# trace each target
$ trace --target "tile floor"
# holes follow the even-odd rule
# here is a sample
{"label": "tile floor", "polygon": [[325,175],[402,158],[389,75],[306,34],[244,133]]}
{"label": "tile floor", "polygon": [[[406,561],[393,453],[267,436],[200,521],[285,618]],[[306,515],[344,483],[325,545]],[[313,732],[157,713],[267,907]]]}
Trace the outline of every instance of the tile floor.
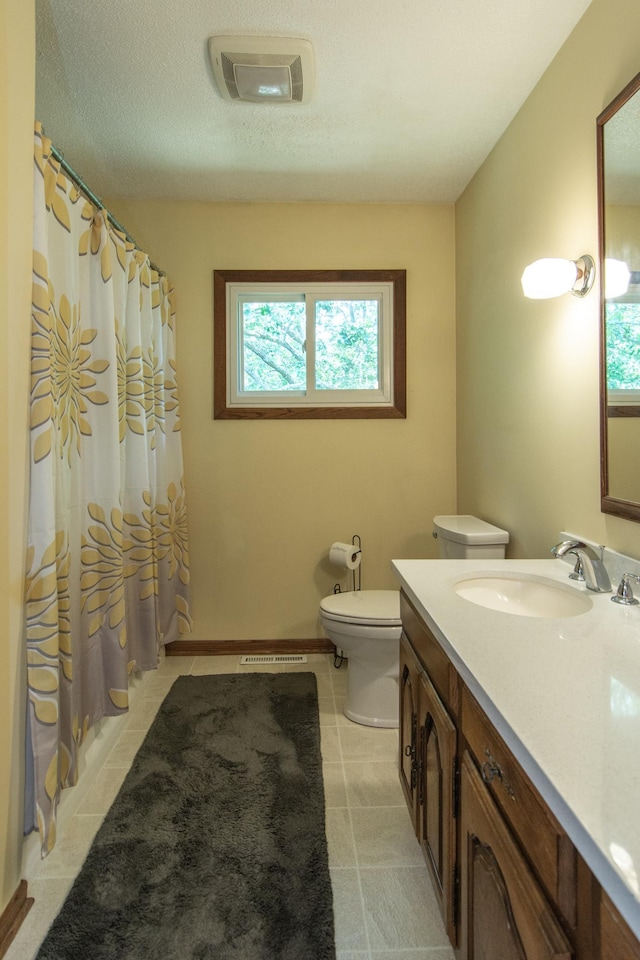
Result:
{"label": "tile floor", "polygon": [[342,713],[348,665],[335,670],[331,655],[309,655],[306,665],[239,666],[239,656],[167,658],[152,677],[148,678],[128,716],[122,719],[122,731],[51,855],[39,865],[36,876],[29,878],[29,893],[36,901],[6,956],[6,960],[32,960],[86,855],[94,835],[115,796],[159,706],[177,675],[257,671],[313,671],[317,676],[326,803],[326,827],[334,901],[337,960],[453,960],[424,862],[410,823],[396,770],[397,730],[367,728],[350,722]]}

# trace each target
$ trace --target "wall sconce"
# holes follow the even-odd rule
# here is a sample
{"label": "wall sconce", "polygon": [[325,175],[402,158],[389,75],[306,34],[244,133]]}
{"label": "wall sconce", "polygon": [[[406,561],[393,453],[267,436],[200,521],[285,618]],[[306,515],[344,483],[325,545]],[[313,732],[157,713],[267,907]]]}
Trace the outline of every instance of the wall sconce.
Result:
{"label": "wall sconce", "polygon": [[595,277],[595,265],[592,257],[586,254],[575,261],[558,258],[546,258],[538,260],[526,267],[522,275],[521,281],[523,290],[525,296],[532,299],[544,299],[556,297],[569,292],[578,297],[583,297],[591,290]]}
{"label": "wall sconce", "polygon": [[623,261],[611,258],[606,258],[604,263],[605,285],[605,299],[613,299],[627,293],[631,278],[631,274],[627,263]]}

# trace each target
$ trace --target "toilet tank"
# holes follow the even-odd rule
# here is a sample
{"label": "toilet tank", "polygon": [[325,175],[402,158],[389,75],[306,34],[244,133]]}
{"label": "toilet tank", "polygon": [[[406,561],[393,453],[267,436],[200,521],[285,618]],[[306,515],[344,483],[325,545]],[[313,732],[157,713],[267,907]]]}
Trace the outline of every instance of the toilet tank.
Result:
{"label": "toilet tank", "polygon": [[440,558],[448,559],[504,559],[506,545],[509,541],[509,533],[483,520],[471,515],[456,515],[454,516],[435,516],[433,522],[434,528],[433,535],[438,541]]}

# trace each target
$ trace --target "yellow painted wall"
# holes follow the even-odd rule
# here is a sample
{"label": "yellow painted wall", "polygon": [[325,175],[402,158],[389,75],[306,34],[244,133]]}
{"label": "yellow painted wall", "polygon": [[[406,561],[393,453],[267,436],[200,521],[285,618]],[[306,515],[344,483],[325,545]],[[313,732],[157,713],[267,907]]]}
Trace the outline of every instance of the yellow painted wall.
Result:
{"label": "yellow painted wall", "polygon": [[630,204],[607,204],[605,213],[606,223],[606,256],[619,259],[625,261],[631,271],[638,271],[640,267],[640,205]]}
{"label": "yellow painted wall", "polygon": [[597,257],[596,117],[640,69],[640,4],[635,0],[595,0],[456,205],[458,510],[487,516],[512,532],[511,556],[546,556],[560,529],[576,533],[640,557],[640,525],[600,514],[599,483],[598,290],[582,300],[569,296],[547,301],[526,301],[519,286],[525,265],[542,256],[578,257],[586,251]]}
{"label": "yellow painted wall", "polygon": [[609,487],[611,494],[619,498],[637,501],[640,491],[640,417],[617,417],[608,419],[607,431],[608,437]]}
{"label": "yellow painted wall", "polygon": [[[327,563],[329,544],[359,534],[363,542],[363,587],[397,588],[390,570],[391,557],[435,556],[431,522],[435,513],[455,511],[454,328],[454,258],[453,207],[448,205],[230,204],[119,201],[109,206],[177,286],[178,362],[183,415],[183,433],[190,526],[195,639],[311,638],[323,636],[317,615],[318,602],[340,578],[344,589],[349,581]],[[214,269],[407,268],[408,419],[234,422],[212,420],[212,273]]]}
{"label": "yellow painted wall", "polygon": [[0,835],[0,913],[4,908],[19,883],[22,822],[24,715],[23,585],[25,550],[25,490],[27,479],[29,324],[31,292],[33,127],[35,50],[34,43],[35,20],[33,3],[28,0],[3,0],[0,11],[0,224],[0,661]]}

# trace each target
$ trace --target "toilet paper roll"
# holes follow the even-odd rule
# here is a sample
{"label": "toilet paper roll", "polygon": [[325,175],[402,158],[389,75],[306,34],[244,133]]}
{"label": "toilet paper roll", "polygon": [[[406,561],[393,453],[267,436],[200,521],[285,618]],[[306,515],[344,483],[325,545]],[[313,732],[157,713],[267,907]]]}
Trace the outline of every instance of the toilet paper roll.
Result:
{"label": "toilet paper roll", "polygon": [[359,548],[353,544],[349,543],[335,542],[330,549],[329,558],[332,564],[350,570],[354,570],[360,565],[361,559],[361,552]]}

